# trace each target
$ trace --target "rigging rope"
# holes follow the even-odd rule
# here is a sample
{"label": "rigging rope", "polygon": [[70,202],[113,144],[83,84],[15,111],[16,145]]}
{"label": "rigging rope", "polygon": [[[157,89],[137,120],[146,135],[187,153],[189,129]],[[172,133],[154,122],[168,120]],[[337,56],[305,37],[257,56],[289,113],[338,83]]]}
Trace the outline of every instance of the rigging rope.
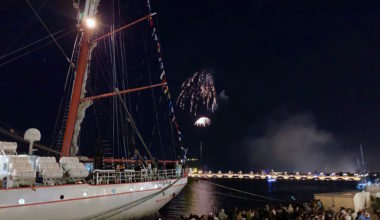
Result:
{"label": "rigging rope", "polygon": [[[133,118],[131,116],[125,103],[120,94],[119,92],[118,95],[118,96],[129,118],[129,121],[136,134],[139,138],[148,154],[151,160],[153,161],[153,157],[146,144],[137,127],[134,122]],[[116,88],[115,91],[118,92],[120,91]]]}
{"label": "rigging rope", "polygon": [[[5,49],[4,53],[8,52],[12,47],[25,31],[29,25],[33,22],[34,18],[34,15],[26,24],[14,39],[12,43],[10,43],[8,47]],[[37,12],[39,13],[46,5],[47,4],[49,0],[46,0],[40,7]]]}
{"label": "rigging rope", "polygon": [[[122,31],[119,36],[119,42],[121,65],[121,71],[122,75],[121,80],[121,85],[123,89],[127,89],[129,88],[128,81],[128,71],[127,64],[126,66],[127,61],[125,53],[126,49],[124,42],[124,36]],[[123,139],[122,137],[123,142],[124,154],[127,159],[130,154],[129,145],[130,144],[128,140],[129,140],[128,134],[130,134],[128,126],[127,116],[126,118],[124,114],[121,114],[121,118],[126,121],[121,123],[122,125],[122,131]],[[119,27],[121,23],[121,19],[120,0],[118,0],[118,3]],[[128,94],[128,99],[129,109],[131,109],[131,105],[130,94]],[[125,99],[125,95],[123,98]],[[128,132],[123,132],[126,131]]]}
{"label": "rigging rope", "polygon": [[[11,59],[0,64],[0,67],[2,67],[12,62],[29,54],[39,49],[48,45],[54,41],[52,40],[40,46],[33,49],[22,54]],[[56,38],[57,40],[62,38],[66,36],[76,30],[74,29]]]}
{"label": "rigging rope", "polygon": [[49,34],[50,36],[53,40],[59,49],[65,57],[67,61],[71,64],[71,61],[70,60],[63,49],[62,48],[58,43],[57,41],[48,28],[41,18],[38,13],[33,7],[32,4],[28,1],[30,0],[26,0],[26,1],[35,14],[38,19],[43,26]]}
{"label": "rigging rope", "polygon": [[[158,111],[157,110],[155,94],[153,89],[151,89],[152,99],[155,115],[156,121],[156,125],[158,133],[159,141],[160,145],[161,157],[165,160],[163,148],[163,143],[161,135],[161,131],[159,123]],[[150,65],[149,59],[147,51],[147,40],[146,38],[144,46],[145,52],[145,58],[147,65],[147,69],[149,77],[149,82],[152,86],[152,81]]]}
{"label": "rigging rope", "polygon": [[[174,107],[173,103],[171,99],[171,94],[170,94],[168,85],[167,85],[163,87],[163,92],[166,96],[168,101],[170,119],[171,123],[170,124],[171,130],[173,130],[172,125],[173,123],[175,126],[178,138],[178,142],[180,147],[184,152],[184,159],[186,159],[186,154],[187,150],[183,147],[182,140],[182,134],[179,127],[176,117],[174,113]],[[163,82],[167,82],[165,69],[164,66],[161,49],[161,45],[159,40],[157,28],[156,28],[152,17],[150,17],[149,20],[149,26],[150,26],[152,30],[152,34],[151,35],[154,40],[156,44],[156,48],[158,55],[158,60],[160,68],[161,73],[160,74],[160,78]],[[150,0],[147,0],[148,12],[151,13],[151,9]],[[175,146],[173,146],[173,147],[175,151]],[[173,132],[171,132],[172,134],[173,136]]]}
{"label": "rigging rope", "polygon": [[[49,35],[47,36],[46,36],[38,40],[21,47],[9,53],[5,54],[4,53],[1,57],[0,55],[0,60],[3,59],[4,59],[14,54],[23,50],[36,44],[45,40],[46,39],[50,38],[50,35]],[[66,29],[63,29],[56,32],[52,34],[55,35],[56,35],[64,31]]]}
{"label": "rigging rope", "polygon": [[[110,36],[110,47],[111,55],[112,75],[112,91],[119,87],[118,86],[116,78],[117,77],[116,72],[116,65],[115,36],[115,32],[112,30],[115,30],[115,2],[116,1],[112,0],[112,23]],[[112,144],[113,156],[115,156],[115,128],[116,130],[116,134],[117,146],[119,149],[118,132],[118,123],[117,118],[118,120],[117,107],[117,97],[112,97]],[[115,120],[116,118],[116,122],[115,124]]]}
{"label": "rigging rope", "polygon": [[[52,147],[55,140],[59,134],[57,127],[59,122],[59,118],[61,114],[63,104],[66,100],[66,105],[67,105],[71,96],[70,97],[70,92],[67,92],[66,96],[65,97],[65,93],[68,83],[68,82],[70,78],[71,80],[70,75],[74,75],[74,71],[73,72],[73,74],[69,74],[72,72],[71,70],[74,70],[73,66],[74,65],[69,65],[63,90],[63,94],[61,98],[60,104],[58,109],[58,113],[56,119],[52,135],[51,141],[51,145]],[[75,52],[77,48],[79,36],[79,33],[77,33],[74,43],[72,53],[70,60],[70,63],[73,63]]]}

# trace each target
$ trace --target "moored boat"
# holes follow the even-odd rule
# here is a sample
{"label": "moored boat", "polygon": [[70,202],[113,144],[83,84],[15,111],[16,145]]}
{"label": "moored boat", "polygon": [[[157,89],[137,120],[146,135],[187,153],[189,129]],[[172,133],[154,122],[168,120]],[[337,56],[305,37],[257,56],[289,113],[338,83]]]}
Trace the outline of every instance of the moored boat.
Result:
{"label": "moored boat", "polygon": [[[100,40],[114,35],[117,30],[99,37],[94,35],[95,20],[98,10],[99,0],[86,0],[84,4],[74,1],[74,6],[78,11],[78,42],[74,44],[73,55],[70,60],[69,73],[72,72],[73,79],[69,97],[67,112],[63,117],[62,138],[58,143],[60,152],[59,156],[38,156],[33,154],[35,143],[41,140],[41,133],[36,129],[30,129],[25,132],[24,140],[30,143],[29,154],[18,154],[18,143],[0,141],[0,219],[121,219],[138,218],[155,213],[177,195],[187,183],[187,177],[180,160],[166,161],[156,160],[145,143],[130,112],[123,95],[131,92],[162,87],[166,95],[168,90],[164,70],[160,77],[162,82],[158,84],[152,84],[138,88],[120,90],[113,84],[113,91],[86,98],[86,82],[89,76],[92,57],[92,51]],[[127,155],[120,159],[100,157],[102,161],[101,166],[96,162],[99,158],[92,159],[85,156],[79,156],[79,134],[86,110],[96,100],[113,96],[123,110],[124,120],[127,124],[117,123],[127,130],[127,136],[133,135],[141,141],[141,145],[148,155],[149,159],[141,155],[136,148],[134,158],[129,160]],[[149,14],[136,22],[148,21],[153,22],[148,0]],[[175,122],[174,111],[170,109],[171,122]],[[131,140],[123,136],[125,143]]]}

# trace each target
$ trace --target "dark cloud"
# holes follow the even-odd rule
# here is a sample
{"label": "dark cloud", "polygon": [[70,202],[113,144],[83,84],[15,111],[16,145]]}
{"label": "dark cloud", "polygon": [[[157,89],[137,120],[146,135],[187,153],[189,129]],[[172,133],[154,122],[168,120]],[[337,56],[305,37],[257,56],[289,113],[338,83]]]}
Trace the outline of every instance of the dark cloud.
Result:
{"label": "dark cloud", "polygon": [[318,128],[314,121],[313,116],[307,113],[290,116],[285,120],[272,120],[265,129],[263,137],[250,137],[245,140],[245,146],[249,149],[252,166],[262,169],[266,168],[284,171],[301,171],[305,172],[312,171],[332,172],[345,171],[351,171],[355,170],[356,160],[350,153],[342,150],[338,142],[332,133]]}

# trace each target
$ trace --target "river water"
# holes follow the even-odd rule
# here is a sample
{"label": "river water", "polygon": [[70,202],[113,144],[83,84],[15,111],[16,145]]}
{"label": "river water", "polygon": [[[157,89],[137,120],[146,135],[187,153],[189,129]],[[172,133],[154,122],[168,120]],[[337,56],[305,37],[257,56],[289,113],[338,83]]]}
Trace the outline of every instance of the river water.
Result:
{"label": "river water", "polygon": [[[230,210],[236,207],[244,209],[262,207],[266,204],[287,203],[291,202],[296,203],[304,201],[310,201],[315,193],[336,192],[351,191],[355,190],[356,182],[338,181],[313,181],[279,180],[276,182],[268,182],[267,180],[247,179],[221,179],[199,180],[189,179],[189,182],[179,195],[159,211],[163,219],[178,219],[180,215],[187,216],[191,213],[199,215],[218,212],[222,207],[226,210]],[[266,198],[249,195],[246,193],[241,193],[215,185],[216,184],[232,188],[258,195],[265,196]]]}

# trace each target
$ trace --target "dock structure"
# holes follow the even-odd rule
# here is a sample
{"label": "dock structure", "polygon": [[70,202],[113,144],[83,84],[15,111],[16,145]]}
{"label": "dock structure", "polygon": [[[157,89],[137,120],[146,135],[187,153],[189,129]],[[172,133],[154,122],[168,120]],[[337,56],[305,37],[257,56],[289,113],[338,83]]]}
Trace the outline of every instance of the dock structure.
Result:
{"label": "dock structure", "polygon": [[226,173],[219,171],[216,174],[211,171],[206,172],[198,171],[195,169],[190,169],[189,177],[209,179],[212,178],[225,178],[248,179],[260,179],[275,180],[273,181],[280,180],[309,180],[332,181],[360,181],[363,175],[355,173],[353,174],[342,173],[341,175],[334,173],[329,174],[319,173],[318,174],[309,172],[310,173],[301,173],[297,172],[293,173],[283,172],[261,172],[253,173],[255,172],[244,173],[240,171],[236,173],[230,171]]}

